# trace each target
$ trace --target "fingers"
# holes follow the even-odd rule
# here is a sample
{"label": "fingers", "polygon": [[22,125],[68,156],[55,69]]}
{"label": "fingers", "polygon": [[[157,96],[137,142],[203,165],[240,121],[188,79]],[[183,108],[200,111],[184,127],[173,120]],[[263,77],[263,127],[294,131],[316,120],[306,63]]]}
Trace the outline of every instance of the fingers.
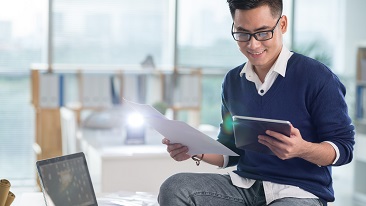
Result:
{"label": "fingers", "polygon": [[165,138],[162,141],[163,144],[167,145],[167,152],[171,154],[172,157],[179,153],[180,153],[187,150],[188,152],[188,148],[185,146],[181,144],[177,143],[175,143],[171,144],[169,140]]}
{"label": "fingers", "polygon": [[271,137],[276,139],[280,141],[286,141],[287,138],[289,138],[285,135],[284,134],[269,130],[266,130],[266,134]]}
{"label": "fingers", "polygon": [[295,157],[297,157],[303,147],[301,146],[304,141],[301,136],[300,132],[297,128],[291,127],[291,132],[290,137],[288,137],[279,133],[272,131],[266,131],[266,135],[259,135],[258,138],[258,142],[266,146],[278,157],[283,160],[288,159]]}
{"label": "fingers", "polygon": [[188,148],[187,147],[180,144],[169,144],[167,147],[167,151],[173,159],[176,155],[177,155],[181,153],[186,153],[188,152]]}
{"label": "fingers", "polygon": [[190,158],[190,155],[187,154],[188,150],[189,149],[185,146],[183,146],[181,147],[170,151],[169,153],[172,158],[177,161],[182,161],[187,159]]}
{"label": "fingers", "polygon": [[187,154],[189,148],[181,144],[177,143],[175,143],[171,144],[169,140],[167,138],[163,138],[165,139],[162,139],[162,143],[166,145],[167,145],[167,151],[172,158],[177,161],[182,161],[187,159],[190,158],[190,155]]}
{"label": "fingers", "polygon": [[170,144],[170,142],[167,138],[163,138],[162,141],[163,144],[168,145]]}
{"label": "fingers", "polygon": [[291,135],[289,136],[301,136],[300,132],[297,128],[293,127],[291,127],[291,132],[290,130]]}
{"label": "fingers", "polygon": [[258,142],[265,145],[270,148],[274,147],[278,147],[281,143],[280,141],[272,137],[271,137],[264,135],[259,135],[258,138]]}

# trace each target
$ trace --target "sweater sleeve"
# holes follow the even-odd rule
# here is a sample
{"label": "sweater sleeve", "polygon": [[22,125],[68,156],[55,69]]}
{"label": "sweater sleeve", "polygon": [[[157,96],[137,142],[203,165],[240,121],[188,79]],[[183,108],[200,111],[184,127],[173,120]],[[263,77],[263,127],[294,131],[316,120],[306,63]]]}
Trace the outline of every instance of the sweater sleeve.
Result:
{"label": "sweater sleeve", "polygon": [[318,83],[315,84],[316,88],[314,94],[314,98],[311,104],[311,112],[313,121],[316,126],[318,135],[321,141],[329,141],[335,144],[339,150],[339,159],[332,165],[337,166],[346,164],[352,161],[353,157],[353,147],[355,143],[354,138],[355,134],[351,119],[348,114],[348,110],[345,98],[346,90],[344,86],[340,81],[337,76],[330,72],[325,78],[320,78]]}
{"label": "sweater sleeve", "polygon": [[[238,154],[240,155],[245,152],[244,151],[237,148],[235,144],[235,141],[233,129],[233,123],[232,116],[228,109],[225,99],[225,92],[224,81],[222,88],[222,100],[221,111],[222,121],[220,124],[220,128],[217,141],[221,143]],[[229,156],[229,160],[227,166],[228,167],[233,166],[238,164],[240,157],[241,156]]]}

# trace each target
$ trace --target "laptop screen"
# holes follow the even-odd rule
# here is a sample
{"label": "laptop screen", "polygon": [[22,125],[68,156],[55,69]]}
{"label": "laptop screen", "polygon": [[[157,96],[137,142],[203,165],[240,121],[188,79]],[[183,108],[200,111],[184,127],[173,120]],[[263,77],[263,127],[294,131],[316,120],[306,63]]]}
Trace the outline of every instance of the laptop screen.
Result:
{"label": "laptop screen", "polygon": [[51,206],[62,206],[66,205],[71,206],[97,206],[96,198],[92,184],[84,153],[79,153],[37,161],[37,168],[46,202],[46,205]]}

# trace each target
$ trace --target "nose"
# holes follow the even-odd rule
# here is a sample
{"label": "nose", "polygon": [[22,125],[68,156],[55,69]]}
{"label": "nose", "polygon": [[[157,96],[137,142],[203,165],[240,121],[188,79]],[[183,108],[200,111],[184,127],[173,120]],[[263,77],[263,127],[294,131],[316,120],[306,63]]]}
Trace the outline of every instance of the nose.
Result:
{"label": "nose", "polygon": [[247,43],[248,48],[253,49],[258,48],[261,44],[261,42],[255,39],[253,35],[251,38]]}

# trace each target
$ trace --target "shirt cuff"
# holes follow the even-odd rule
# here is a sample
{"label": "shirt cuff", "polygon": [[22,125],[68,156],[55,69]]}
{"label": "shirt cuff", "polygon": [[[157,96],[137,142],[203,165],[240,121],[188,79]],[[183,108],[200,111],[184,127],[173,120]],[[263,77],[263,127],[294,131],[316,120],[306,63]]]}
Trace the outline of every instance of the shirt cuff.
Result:
{"label": "shirt cuff", "polygon": [[226,168],[228,164],[229,160],[229,156],[227,155],[223,155],[224,161],[223,166],[221,167],[218,168]]}
{"label": "shirt cuff", "polygon": [[329,143],[334,149],[336,153],[336,157],[333,163],[331,164],[335,164],[338,160],[340,156],[340,152],[338,147],[332,142],[328,141],[323,141]]}

